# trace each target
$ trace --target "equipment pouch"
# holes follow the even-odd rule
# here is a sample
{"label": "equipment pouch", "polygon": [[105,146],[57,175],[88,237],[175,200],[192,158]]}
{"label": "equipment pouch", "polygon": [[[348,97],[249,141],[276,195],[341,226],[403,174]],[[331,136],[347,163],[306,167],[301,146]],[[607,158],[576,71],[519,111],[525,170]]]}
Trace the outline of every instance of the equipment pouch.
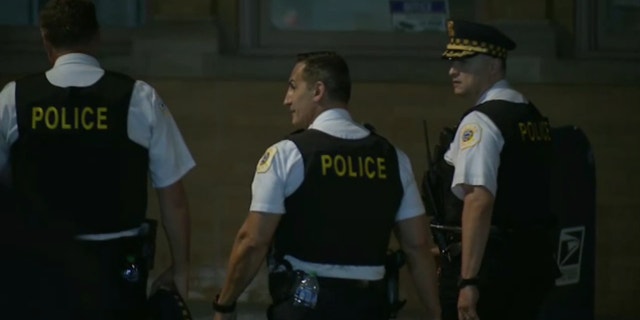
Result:
{"label": "equipment pouch", "polygon": [[404,252],[400,250],[392,251],[387,254],[385,266],[385,279],[387,290],[389,317],[391,319],[395,319],[400,310],[405,304],[407,300],[399,300],[399,271],[405,262]]}

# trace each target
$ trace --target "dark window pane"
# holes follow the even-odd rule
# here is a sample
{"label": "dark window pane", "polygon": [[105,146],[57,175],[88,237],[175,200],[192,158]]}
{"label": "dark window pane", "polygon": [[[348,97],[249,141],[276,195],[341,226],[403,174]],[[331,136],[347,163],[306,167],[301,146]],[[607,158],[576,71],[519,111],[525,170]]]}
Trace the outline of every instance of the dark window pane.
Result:
{"label": "dark window pane", "polygon": [[604,15],[605,19],[604,24],[606,33],[624,34],[633,35],[636,40],[638,40],[637,34],[640,32],[640,0],[607,0],[605,6],[606,10]]}

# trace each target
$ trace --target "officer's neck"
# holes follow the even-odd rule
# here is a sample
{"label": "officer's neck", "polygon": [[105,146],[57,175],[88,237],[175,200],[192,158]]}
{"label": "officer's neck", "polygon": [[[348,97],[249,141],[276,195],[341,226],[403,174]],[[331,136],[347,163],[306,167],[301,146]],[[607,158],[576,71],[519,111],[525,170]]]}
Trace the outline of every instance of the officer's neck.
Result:
{"label": "officer's neck", "polygon": [[482,97],[492,88],[494,87],[496,83],[504,79],[501,77],[491,77],[490,79],[479,86],[478,89],[475,94],[470,96],[470,98],[472,98],[474,103],[475,103],[479,102]]}

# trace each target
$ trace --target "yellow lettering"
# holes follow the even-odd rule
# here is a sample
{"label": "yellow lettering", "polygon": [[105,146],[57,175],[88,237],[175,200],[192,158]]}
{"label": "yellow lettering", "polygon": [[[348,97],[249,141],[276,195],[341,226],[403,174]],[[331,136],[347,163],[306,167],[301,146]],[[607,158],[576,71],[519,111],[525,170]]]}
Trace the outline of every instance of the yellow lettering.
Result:
{"label": "yellow lettering", "polygon": [[334,174],[338,177],[354,178],[387,179],[386,159],[381,157],[371,157],[336,155],[334,156],[325,154],[320,156],[321,171],[323,176]]}
{"label": "yellow lettering", "polygon": [[518,123],[519,129],[521,136],[522,141],[528,140],[532,141],[551,141],[551,137],[550,126],[547,121],[542,121],[538,122],[522,122]]}
{"label": "yellow lettering", "polygon": [[376,173],[374,170],[370,169],[370,164],[375,164],[375,160],[374,159],[370,157],[366,157],[365,160],[365,171],[367,175],[370,179],[372,179],[376,177]]}
{"label": "yellow lettering", "polygon": [[351,177],[358,177],[357,173],[353,170],[353,164],[351,156],[349,156],[347,157],[348,171],[348,175]]}
{"label": "yellow lettering", "polygon": [[334,168],[337,175],[340,176],[340,177],[345,175],[347,169],[346,166],[346,162],[343,156],[341,155],[336,155],[334,161],[335,163]]}
{"label": "yellow lettering", "polygon": [[67,119],[66,110],[67,112],[66,108],[63,107],[62,109],[62,113],[61,122],[62,129],[71,129],[71,125],[66,122]]}
{"label": "yellow lettering", "polygon": [[48,130],[107,130],[109,126],[108,123],[108,107],[102,107],[95,109],[88,106],[79,108],[75,107],[71,108],[65,107],[47,106],[49,107],[33,107],[31,111],[31,123],[32,129],[37,129],[43,122]]}
{"label": "yellow lettering", "polygon": [[79,127],[79,117],[80,119],[79,112],[79,108],[74,108],[74,129],[78,129]]}
{"label": "yellow lettering", "polygon": [[535,136],[533,130],[533,124],[531,122],[527,122],[527,129],[530,142],[535,140]]}
{"label": "yellow lettering", "polygon": [[381,179],[386,179],[386,175],[385,170],[386,172],[385,159],[383,158],[377,158],[378,176]]}
{"label": "yellow lettering", "polygon": [[59,120],[58,110],[54,107],[48,107],[45,113],[45,124],[49,129],[53,129],[57,128]]}
{"label": "yellow lettering", "polygon": [[332,160],[331,156],[327,155],[323,155],[321,156],[322,170],[322,175],[325,176],[326,176],[327,170],[328,169],[332,167]]}
{"label": "yellow lettering", "polygon": [[89,130],[93,129],[94,123],[95,122],[91,121],[87,122],[87,113],[93,114],[94,112],[91,108],[87,107],[85,107],[82,111],[81,121],[84,128],[84,129]]}
{"label": "yellow lettering", "polygon": [[524,141],[526,136],[527,136],[527,132],[526,125],[524,123],[520,122],[521,123],[518,123],[521,135],[522,141]]}
{"label": "yellow lettering", "polygon": [[42,107],[34,107],[32,110],[32,129],[36,129],[37,125],[37,122],[42,121],[44,116],[44,111]]}
{"label": "yellow lettering", "polygon": [[105,107],[99,107],[98,109],[97,122],[97,129],[100,130],[106,130],[108,127],[107,122],[106,124],[107,118],[107,108]]}

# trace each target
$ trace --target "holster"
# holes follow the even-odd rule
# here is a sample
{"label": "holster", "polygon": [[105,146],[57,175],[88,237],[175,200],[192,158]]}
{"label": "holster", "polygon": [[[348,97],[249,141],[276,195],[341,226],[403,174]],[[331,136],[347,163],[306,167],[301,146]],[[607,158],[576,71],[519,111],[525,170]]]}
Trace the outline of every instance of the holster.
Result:
{"label": "holster", "polygon": [[405,256],[403,250],[397,250],[395,251],[391,251],[387,254],[385,266],[385,279],[387,290],[389,317],[391,319],[395,319],[398,313],[405,304],[407,300],[399,300],[399,270],[405,263]]}
{"label": "holster", "polygon": [[[268,276],[269,283],[268,284],[269,292],[272,298],[274,305],[289,299],[293,296],[298,277],[297,272],[293,270],[291,264],[287,261],[280,258],[275,267],[276,272],[270,272]],[[281,265],[284,268],[280,268]]]}
{"label": "holster", "polygon": [[[304,319],[311,309],[304,307],[294,305],[293,300],[297,284],[305,272],[298,270],[294,270],[289,262],[283,259],[278,259],[276,270],[269,273],[269,282],[268,286],[270,294],[272,298],[272,302],[267,311],[267,319],[272,320],[279,320],[283,319],[292,320]],[[284,269],[277,267],[282,265]]]}
{"label": "holster", "polygon": [[461,254],[461,240],[460,235],[457,235],[450,232],[445,232],[439,229],[431,228],[432,233],[436,243],[439,249],[441,259],[445,259],[450,262],[454,259]]}

